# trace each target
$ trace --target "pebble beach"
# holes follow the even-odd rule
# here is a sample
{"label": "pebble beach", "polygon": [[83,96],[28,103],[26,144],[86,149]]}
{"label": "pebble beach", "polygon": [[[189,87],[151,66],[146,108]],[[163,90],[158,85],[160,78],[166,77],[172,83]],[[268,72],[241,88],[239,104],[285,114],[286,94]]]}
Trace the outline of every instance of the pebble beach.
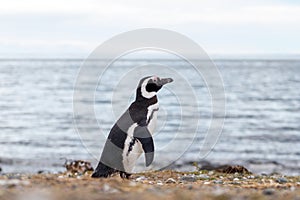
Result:
{"label": "pebble beach", "polygon": [[199,170],[192,172],[181,172],[168,170],[156,171],[134,174],[128,179],[122,179],[117,173],[109,178],[104,178],[96,179],[90,177],[91,171],[82,174],[69,172],[53,174],[49,173],[33,174],[4,174],[0,176],[0,200],[13,199],[79,199],[144,199],[212,199],[221,200],[231,199],[299,199],[300,193],[300,176],[286,176],[278,174],[266,175],[258,175],[250,173],[224,173],[216,171]]}

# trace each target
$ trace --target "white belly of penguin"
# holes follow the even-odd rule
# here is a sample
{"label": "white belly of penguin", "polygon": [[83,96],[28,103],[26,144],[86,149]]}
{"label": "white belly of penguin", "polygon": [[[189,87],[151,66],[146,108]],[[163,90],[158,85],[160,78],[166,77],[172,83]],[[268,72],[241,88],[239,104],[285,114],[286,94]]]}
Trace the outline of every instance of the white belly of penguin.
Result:
{"label": "white belly of penguin", "polygon": [[132,146],[132,150],[130,151],[128,151],[129,145],[130,147],[130,143],[133,139],[134,138],[127,137],[125,146],[127,146],[127,148],[124,148],[123,155],[123,162],[124,170],[128,173],[132,173],[135,166],[136,162],[143,152],[143,150],[141,144],[138,140],[135,140],[135,144]]}
{"label": "white belly of penguin", "polygon": [[[136,122],[128,129],[127,133],[127,137],[125,141],[125,144],[123,152],[123,162],[124,170],[128,173],[132,173],[136,163],[136,162],[143,152],[142,146],[140,142],[137,140],[135,140],[134,145],[130,148],[132,148],[131,151],[128,151],[131,145],[129,144],[134,141],[133,135],[134,129],[138,126]],[[149,106],[147,116],[147,123],[148,121],[147,127],[151,135],[153,135],[156,126],[157,116],[158,107],[158,103],[151,106]]]}
{"label": "white belly of penguin", "polygon": [[[142,147],[140,142],[133,137],[134,130],[138,125],[139,124],[135,123],[128,129],[127,134],[127,138],[126,138],[122,156],[123,158],[123,164],[125,172],[130,173],[132,172],[134,167],[137,160],[143,152]],[[134,142],[134,144],[132,147],[131,143]],[[129,151],[130,146],[131,146],[131,150]]]}

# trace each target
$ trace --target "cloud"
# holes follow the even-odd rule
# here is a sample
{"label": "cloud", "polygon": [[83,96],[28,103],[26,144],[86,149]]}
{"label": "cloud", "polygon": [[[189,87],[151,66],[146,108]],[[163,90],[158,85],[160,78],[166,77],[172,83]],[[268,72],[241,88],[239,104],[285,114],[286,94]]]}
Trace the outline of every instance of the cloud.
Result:
{"label": "cloud", "polygon": [[[80,15],[86,15],[91,21],[94,18],[101,22],[112,19],[127,20],[133,20],[144,23],[155,23],[159,24],[193,22],[218,23],[242,23],[253,22],[260,23],[293,22],[299,22],[300,18],[300,5],[291,4],[277,1],[253,1],[249,2],[233,0],[217,1],[199,1],[195,0],[183,1],[174,0],[156,1],[151,1],[147,3],[139,1],[112,1],[81,0],[65,1],[54,0],[50,1],[29,0],[25,1],[12,0],[1,3],[0,11],[1,15],[22,15],[31,14],[40,15],[47,14]],[[116,21],[110,23],[118,23]]]}
{"label": "cloud", "polygon": [[[125,2],[120,0],[110,1],[83,0],[65,1],[54,0],[48,1],[29,0],[25,1],[12,0],[1,2],[0,13],[0,20],[2,29],[0,33],[1,43],[12,49],[37,52],[42,48],[47,48],[52,51],[64,51],[68,52],[78,48],[81,52],[90,52],[94,47],[115,34],[137,28],[152,27],[171,29],[185,34],[205,46],[208,51],[220,53],[257,52],[296,52],[299,45],[300,26],[300,4],[289,1],[260,1],[256,0],[247,2],[239,0],[211,1],[206,0],[202,1],[191,0],[183,1],[175,0],[153,1],[144,2],[136,0],[130,0]],[[0,53],[6,50],[2,46]]]}

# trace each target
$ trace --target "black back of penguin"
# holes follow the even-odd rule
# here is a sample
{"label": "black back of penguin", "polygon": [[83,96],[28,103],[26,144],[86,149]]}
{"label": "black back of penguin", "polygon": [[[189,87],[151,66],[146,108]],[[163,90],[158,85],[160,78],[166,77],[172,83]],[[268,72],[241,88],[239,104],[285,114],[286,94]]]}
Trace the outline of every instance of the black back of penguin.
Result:
{"label": "black back of penguin", "polygon": [[[132,134],[133,139],[139,141],[145,154],[146,166],[150,165],[152,163],[154,156],[154,145],[152,136],[147,127],[149,120],[147,121],[148,110],[149,106],[156,104],[158,102],[156,94],[162,87],[164,84],[172,82],[173,80],[169,78],[161,79],[156,76],[148,76],[141,79],[136,90],[136,98],[135,100],[113,126],[110,132],[104,147],[100,160],[97,167],[92,176],[93,177],[106,177],[110,176],[113,172],[120,172],[121,177],[129,177],[129,172],[126,172],[124,165],[123,165],[125,142],[129,134]],[[129,133],[130,127],[134,127],[133,133]]]}

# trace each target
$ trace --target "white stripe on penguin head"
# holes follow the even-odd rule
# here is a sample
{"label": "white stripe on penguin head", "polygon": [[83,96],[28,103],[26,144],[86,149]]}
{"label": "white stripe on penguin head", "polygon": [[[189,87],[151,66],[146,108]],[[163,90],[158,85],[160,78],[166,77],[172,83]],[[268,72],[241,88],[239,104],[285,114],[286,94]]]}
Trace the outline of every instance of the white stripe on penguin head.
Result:
{"label": "white stripe on penguin head", "polygon": [[152,98],[153,97],[157,94],[155,91],[151,92],[148,92],[146,89],[146,88],[148,81],[152,79],[152,77],[149,78],[144,80],[141,86],[141,90],[142,96],[148,99]]}

